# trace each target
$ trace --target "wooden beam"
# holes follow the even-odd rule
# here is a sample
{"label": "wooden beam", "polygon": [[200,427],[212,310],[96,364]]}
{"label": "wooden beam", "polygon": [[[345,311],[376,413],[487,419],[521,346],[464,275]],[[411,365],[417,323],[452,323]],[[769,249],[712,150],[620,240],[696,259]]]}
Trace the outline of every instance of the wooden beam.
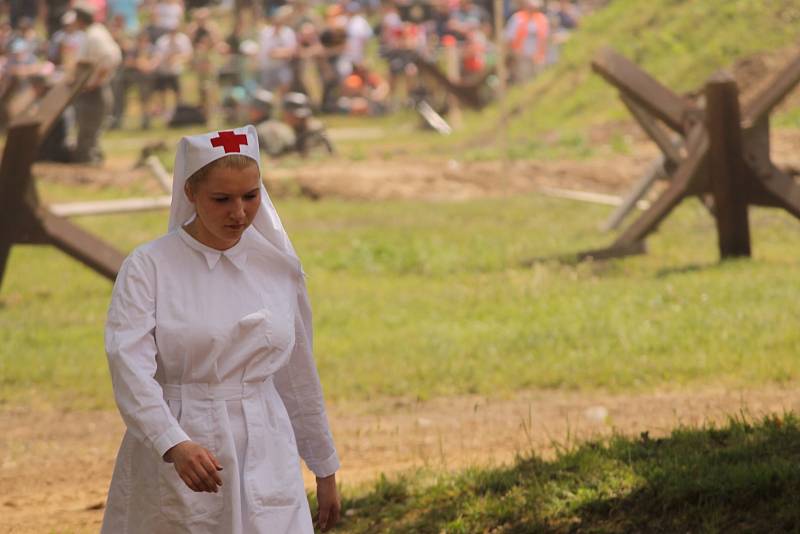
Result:
{"label": "wooden beam", "polygon": [[83,88],[88,81],[95,69],[94,64],[87,62],[82,62],[77,65],[72,80],[68,83],[59,83],[54,86],[39,100],[24,110],[12,123],[36,121],[40,123],[39,142],[44,140],[59,117],[67,106]]}
{"label": "wooden beam", "polygon": [[13,208],[10,204],[26,196],[31,181],[30,168],[35,159],[38,143],[39,123],[35,121],[22,122],[16,121],[9,130],[0,163],[0,203],[5,209],[0,219],[11,215],[7,212]]}
{"label": "wooden beam", "polygon": [[718,236],[718,242],[721,259],[751,256],[751,249],[747,202],[747,190],[748,170],[744,164],[738,91],[735,80],[728,73],[720,72],[713,76],[705,86],[707,124],[709,139],[709,172],[714,201],[714,212]]}
{"label": "wooden beam", "polygon": [[592,62],[592,69],[621,92],[675,131],[683,134],[687,128],[687,123],[702,117],[702,112],[693,105],[660,83],[638,66],[610,48],[605,48],[596,55]]}
{"label": "wooden beam", "polygon": [[663,129],[649,113],[631,98],[620,92],[621,99],[636,120],[645,132],[656,144],[662,152],[664,156],[666,165],[676,167],[685,156],[681,150],[671,138],[668,132]]}
{"label": "wooden beam", "polygon": [[68,203],[69,204],[53,204],[49,205],[49,211],[55,215],[61,217],[66,217],[111,214],[117,214],[134,212],[149,211],[170,208],[171,196],[161,196],[159,197],[131,198],[125,199],[101,201]]}
{"label": "wooden beam", "polygon": [[37,214],[50,243],[66,253],[112,281],[115,279],[125,257],[121,252],[68,220],[54,215],[45,209],[40,209]]}
{"label": "wooden beam", "polygon": [[636,206],[645,201],[642,200],[657,180],[661,177],[665,177],[666,175],[664,167],[665,159],[663,155],[652,162],[648,169],[620,203],[618,203],[618,209],[613,212],[609,218],[600,228],[604,231],[609,231],[617,228]]}
{"label": "wooden beam", "polygon": [[679,165],[669,186],[653,203],[651,207],[623,232],[611,247],[626,248],[637,242],[643,241],[648,234],[656,230],[658,226],[680,202],[688,193],[693,184],[697,179],[707,157],[708,147],[708,137],[702,124],[696,124],[690,132],[687,144],[688,156]]}
{"label": "wooden beam", "polygon": [[9,254],[8,248],[17,240],[16,234],[24,231],[25,213],[26,206],[24,199],[30,196],[32,187],[30,169],[35,157],[37,149],[39,126],[38,122],[17,122],[9,128],[0,165],[0,245],[3,249],[0,253],[0,287],[2,280]]}
{"label": "wooden beam", "polygon": [[643,241],[639,241],[623,245],[614,245],[608,248],[586,251],[576,254],[575,261],[581,261],[594,260],[598,261],[625,257],[635,255],[644,254],[646,251],[646,246]]}
{"label": "wooden beam", "polygon": [[495,69],[488,69],[478,78],[467,83],[463,82],[453,82],[441,71],[437,65],[429,61],[416,52],[410,51],[406,52],[420,71],[429,75],[449,93],[455,95],[464,105],[473,109],[479,110],[485,107],[486,103],[481,96],[481,87],[485,84],[488,77],[495,73]]}
{"label": "wooden beam", "polygon": [[144,160],[144,164],[151,172],[158,182],[164,192],[171,195],[172,191],[172,178],[161,163],[160,159],[155,154],[151,154]]}
{"label": "wooden beam", "polygon": [[773,109],[791,92],[800,81],[800,53],[772,78],[770,82],[756,97],[751,100],[744,106],[743,117],[743,127],[747,128],[768,116]]}
{"label": "wooden beam", "polygon": [[10,251],[12,244],[12,242],[0,236],[0,286],[3,280],[7,265],[8,259],[10,255]]}
{"label": "wooden beam", "polygon": [[759,174],[758,178],[767,193],[773,197],[773,205],[782,207],[798,218],[800,218],[800,187],[792,177],[778,168],[772,163],[767,173]]}

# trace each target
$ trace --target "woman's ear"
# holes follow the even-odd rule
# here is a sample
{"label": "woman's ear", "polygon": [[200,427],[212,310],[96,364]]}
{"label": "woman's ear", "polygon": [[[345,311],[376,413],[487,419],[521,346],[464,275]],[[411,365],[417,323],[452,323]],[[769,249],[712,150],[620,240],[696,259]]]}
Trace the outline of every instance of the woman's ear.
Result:
{"label": "woman's ear", "polygon": [[184,191],[187,198],[193,205],[195,201],[195,194],[194,190],[188,180],[184,184]]}

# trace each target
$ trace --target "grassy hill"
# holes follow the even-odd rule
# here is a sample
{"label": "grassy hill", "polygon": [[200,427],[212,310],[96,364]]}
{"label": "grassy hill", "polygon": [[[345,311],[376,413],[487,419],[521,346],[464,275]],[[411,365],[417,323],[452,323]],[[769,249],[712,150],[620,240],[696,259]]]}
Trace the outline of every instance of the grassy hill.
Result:
{"label": "grassy hill", "polygon": [[[469,147],[468,156],[478,158],[497,157],[497,132],[502,110],[512,110],[506,125],[510,157],[551,156],[566,153],[580,156],[590,127],[629,119],[613,88],[590,71],[590,61],[596,51],[605,46],[610,46],[631,59],[675,91],[686,92],[698,89],[709,76],[718,69],[732,67],[737,60],[755,55],[791,54],[793,45],[800,53],[800,0],[612,0],[607,6],[586,17],[581,27],[563,49],[561,61],[530,83],[512,89],[505,104],[480,114],[467,115],[465,128],[452,139]],[[787,109],[790,119],[784,123],[800,126],[800,114]]]}

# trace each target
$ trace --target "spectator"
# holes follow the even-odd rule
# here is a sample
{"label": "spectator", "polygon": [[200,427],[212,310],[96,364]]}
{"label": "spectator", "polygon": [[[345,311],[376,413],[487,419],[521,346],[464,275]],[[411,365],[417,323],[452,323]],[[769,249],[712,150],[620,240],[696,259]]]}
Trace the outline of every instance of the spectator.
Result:
{"label": "spectator", "polygon": [[17,56],[16,62],[24,64],[34,64],[38,62],[37,54],[43,49],[43,44],[36,32],[33,19],[27,17],[23,17],[18,20],[16,29],[12,32],[10,45],[13,53]]}
{"label": "spectator", "polygon": [[87,83],[83,90],[75,99],[75,110],[78,133],[74,160],[78,162],[101,163],[104,157],[98,143],[105,123],[111,111],[113,97],[109,83],[121,61],[121,50],[103,24],[94,21],[94,10],[91,4],[77,3],[74,9],[77,25],[86,34],[77,60],[93,61],[97,67],[93,76]]}
{"label": "spectator", "polygon": [[192,21],[187,29],[187,33],[191,41],[194,51],[191,64],[193,71],[197,77],[199,96],[199,105],[204,110],[207,117],[211,116],[215,106],[214,98],[216,83],[215,56],[217,51],[221,49],[222,44],[220,31],[214,21],[210,19],[210,10],[204,7],[195,9],[192,13]]}
{"label": "spectator", "polygon": [[259,54],[261,66],[261,87],[273,92],[280,96],[288,91],[293,81],[292,74],[291,61],[297,51],[297,42],[295,33],[287,24],[291,18],[292,10],[291,6],[283,6],[275,11],[270,23],[261,30],[259,37]]}
{"label": "spectator", "polygon": [[472,79],[478,78],[485,72],[486,66],[486,53],[489,46],[489,41],[485,33],[479,28],[474,28],[467,33],[466,40],[463,46],[461,57],[461,79],[468,82]]}
{"label": "spectator", "polygon": [[368,69],[363,65],[355,65],[351,74],[344,79],[340,97],[338,103],[340,112],[353,115],[374,115],[386,113],[389,93],[389,84],[377,73]]}
{"label": "spectator", "polygon": [[341,77],[340,71],[345,70],[340,67],[347,39],[346,27],[347,19],[343,16],[340,5],[330,5],[326,11],[325,27],[320,35],[320,42],[324,50],[323,55],[324,61],[320,61],[323,85],[323,90],[321,107],[324,112],[335,112],[337,108],[336,99]]}
{"label": "spectator", "polygon": [[122,54],[122,62],[111,81],[111,85],[113,96],[113,106],[112,110],[110,128],[116,129],[121,127],[127,104],[127,94],[130,88],[135,85],[137,76],[134,56],[135,40],[126,32],[126,23],[123,15],[113,15],[109,29]]}
{"label": "spectator", "polygon": [[317,28],[312,22],[306,22],[301,25],[297,31],[298,52],[292,63],[294,82],[291,90],[306,94],[310,94],[309,87],[305,79],[310,70],[306,67],[312,65],[320,80],[324,79],[327,64],[324,57],[325,50],[321,43]]}
{"label": "spectator", "polygon": [[560,50],[563,45],[569,38],[572,32],[578,25],[580,16],[580,12],[575,4],[567,0],[559,0],[558,4],[549,11],[551,23],[552,33],[551,45],[549,51],[548,63],[555,63],[559,58]]}
{"label": "spectator", "polygon": [[344,70],[339,73],[343,76],[348,74],[352,71],[353,65],[364,63],[367,42],[374,35],[371,27],[361,12],[362,8],[359,2],[352,0],[347,5],[347,20],[345,28],[346,34],[346,40],[344,54],[344,59],[346,63]]}
{"label": "spectator", "polygon": [[[193,49],[191,41],[187,35],[179,31],[177,26],[159,37],[155,44],[155,48],[158,64],[155,77],[154,90],[158,98],[158,112],[168,116],[172,115],[175,109],[182,100],[181,75],[193,54]],[[167,102],[167,92],[173,92],[173,103],[169,108]]]}
{"label": "spectator", "polygon": [[510,54],[509,59],[511,63],[511,79],[515,82],[521,82],[534,76],[545,64],[547,57],[547,50],[549,34],[549,22],[542,10],[542,0],[523,0],[522,9],[513,14],[506,27],[505,38]]}
{"label": "spectator", "polygon": [[155,86],[156,70],[159,63],[159,58],[155,46],[150,40],[149,34],[145,31],[141,31],[137,36],[135,44],[130,58],[135,69],[135,81],[139,98],[140,108],[140,125],[142,129],[149,129],[152,115],[152,97]]}

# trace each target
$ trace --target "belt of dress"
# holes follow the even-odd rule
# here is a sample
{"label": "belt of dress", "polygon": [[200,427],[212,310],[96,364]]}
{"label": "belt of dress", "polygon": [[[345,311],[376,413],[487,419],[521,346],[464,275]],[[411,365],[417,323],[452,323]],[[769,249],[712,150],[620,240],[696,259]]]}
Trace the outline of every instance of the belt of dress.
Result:
{"label": "belt of dress", "polygon": [[165,400],[171,400],[216,401],[245,399],[261,395],[274,388],[273,377],[269,376],[266,380],[257,382],[225,383],[207,383],[164,384],[162,387]]}

